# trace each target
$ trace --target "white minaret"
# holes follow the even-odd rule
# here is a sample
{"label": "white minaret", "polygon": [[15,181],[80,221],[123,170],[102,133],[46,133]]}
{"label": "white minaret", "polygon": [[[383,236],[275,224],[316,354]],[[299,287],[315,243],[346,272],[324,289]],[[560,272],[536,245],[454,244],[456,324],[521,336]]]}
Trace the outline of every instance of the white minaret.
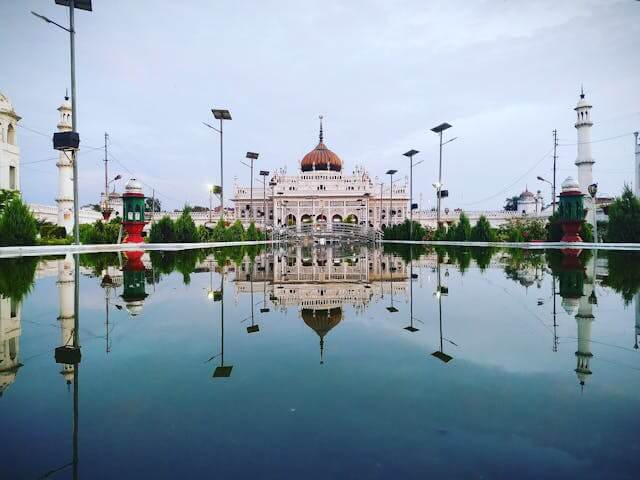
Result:
{"label": "white minaret", "polygon": [[[575,124],[577,131],[577,158],[575,162],[578,168],[578,181],[582,192],[585,196],[584,199],[585,207],[592,211],[592,199],[588,192],[588,188],[593,182],[592,166],[595,162],[592,156],[591,141],[591,128],[594,124],[591,120],[590,113],[592,106],[585,98],[584,90],[581,88],[580,98],[575,109],[577,116],[577,120]],[[592,223],[594,215],[587,215],[588,222]]]}
{"label": "white minaret", "polygon": [[19,176],[20,151],[17,145],[17,122],[21,119],[15,112],[9,98],[4,95],[0,91],[0,189],[9,190],[20,190],[20,174]]}
{"label": "white minaret", "polygon": [[[58,215],[57,224],[64,227],[69,235],[73,229],[73,168],[71,160],[71,155],[60,150],[59,155],[59,159],[56,165],[58,169],[58,196],[56,199],[58,206]],[[58,109],[60,113],[60,119],[57,127],[59,132],[72,131],[72,112],[71,103],[68,96],[65,96],[65,100]]]}
{"label": "white minaret", "polygon": [[635,140],[634,139],[635,153],[635,174],[634,193],[636,197],[640,197],[640,143],[638,142],[638,138],[639,132],[634,132],[634,136]]}
{"label": "white minaret", "polygon": [[[75,277],[74,266],[74,259],[71,254],[67,254],[65,258],[57,261],[58,273],[57,285],[59,296],[59,312],[58,321],[60,322],[61,334],[61,346],[69,345],[73,345],[74,321],[75,323],[74,308],[74,281]],[[68,384],[72,383],[74,371],[74,365],[62,364],[62,368],[61,373]]]}

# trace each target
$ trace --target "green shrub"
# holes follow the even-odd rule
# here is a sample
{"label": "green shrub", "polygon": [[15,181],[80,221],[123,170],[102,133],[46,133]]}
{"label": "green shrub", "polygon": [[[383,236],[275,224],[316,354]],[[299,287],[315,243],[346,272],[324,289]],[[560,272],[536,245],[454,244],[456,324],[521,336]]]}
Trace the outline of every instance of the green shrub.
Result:
{"label": "green shrub", "polygon": [[152,224],[149,237],[149,243],[174,243],[176,239],[174,223],[169,216],[165,215],[158,221]]}
{"label": "green shrub", "polygon": [[625,185],[622,195],[615,200],[609,207],[609,222],[607,234],[607,241],[617,243],[633,243],[640,242],[640,200],[634,196],[629,186]]}
{"label": "green shrub", "polygon": [[194,222],[190,214],[191,209],[185,206],[181,214],[176,221],[174,226],[176,242],[185,243],[190,243],[197,242],[199,239],[197,230]]}
{"label": "green shrub", "polygon": [[240,220],[236,220],[233,225],[226,229],[225,234],[225,241],[229,242],[230,241],[243,241],[245,238],[245,231],[243,226]]}
{"label": "green shrub", "polygon": [[496,240],[496,235],[493,229],[492,229],[488,220],[483,214],[478,220],[475,226],[471,230],[470,240],[478,242],[492,242]]}
{"label": "green shrub", "polygon": [[38,261],[38,257],[19,257],[13,258],[0,259],[0,296],[13,299],[14,301],[19,302],[29,293],[33,286],[34,282],[35,272]]}
{"label": "green shrub", "polygon": [[119,219],[114,219],[107,223],[99,220],[92,224],[81,224],[79,228],[80,238],[81,243],[86,244],[116,244],[117,242],[121,224]]}
{"label": "green shrub", "polygon": [[459,241],[460,242],[465,241],[469,241],[471,237],[471,226],[467,215],[462,211],[459,218],[459,221],[456,226],[454,236],[455,241]]}
{"label": "green shrub", "polygon": [[7,201],[0,216],[0,245],[7,246],[15,246],[36,245],[37,225],[35,218],[27,206],[20,197],[15,197]]}

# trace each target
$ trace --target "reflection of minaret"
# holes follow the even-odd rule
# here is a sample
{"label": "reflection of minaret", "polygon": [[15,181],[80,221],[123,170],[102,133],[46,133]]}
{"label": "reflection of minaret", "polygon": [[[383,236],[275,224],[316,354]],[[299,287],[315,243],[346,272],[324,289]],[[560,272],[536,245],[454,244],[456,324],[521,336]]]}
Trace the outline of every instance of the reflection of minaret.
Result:
{"label": "reflection of minaret", "polygon": [[123,292],[121,296],[125,303],[125,308],[132,317],[139,315],[142,311],[144,305],[144,301],[147,296],[145,289],[146,284],[145,269],[142,259],[142,251],[125,251],[124,253],[127,260],[123,269]]}
{"label": "reflection of minaret", "polygon": [[591,274],[593,267],[594,258],[592,255],[586,267],[586,272],[583,290],[583,294],[580,298],[576,317],[577,325],[578,349],[576,353],[577,361],[576,373],[582,387],[588,375],[592,373],[589,366],[591,355],[591,329],[592,323],[595,317],[592,312],[592,307],[595,302],[594,287],[594,278]]}
{"label": "reflection of minaret", "polygon": [[320,338],[320,363],[324,364],[324,337],[341,321],[343,316],[341,307],[333,307],[335,308],[323,309],[316,309],[302,308],[301,315],[306,324],[315,331]]}
{"label": "reflection of minaret", "polygon": [[635,294],[635,340],[634,347],[637,351],[638,347],[638,337],[640,334],[640,292]]}
{"label": "reflection of minaret", "polygon": [[[57,282],[59,297],[59,312],[58,321],[60,322],[61,334],[61,346],[73,346],[74,326],[74,258],[72,255],[68,254],[65,258],[57,261],[58,271],[58,278]],[[68,386],[72,383],[74,371],[74,364],[63,364],[61,372]]]}
{"label": "reflection of minaret", "polygon": [[0,398],[3,393],[15,380],[18,370],[22,365],[19,361],[19,340],[21,333],[21,308],[19,302],[11,298],[0,297]]}

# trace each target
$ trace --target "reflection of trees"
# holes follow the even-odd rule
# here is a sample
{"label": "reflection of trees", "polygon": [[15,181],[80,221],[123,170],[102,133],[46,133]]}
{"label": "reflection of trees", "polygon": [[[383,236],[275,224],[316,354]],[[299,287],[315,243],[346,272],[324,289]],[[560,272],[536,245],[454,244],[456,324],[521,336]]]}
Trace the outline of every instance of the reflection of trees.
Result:
{"label": "reflection of trees", "polygon": [[608,265],[608,276],[601,282],[621,295],[626,305],[630,303],[635,295],[640,289],[640,254],[632,251],[607,251]]}
{"label": "reflection of trees", "polygon": [[412,260],[418,259],[432,251],[432,247],[420,244],[412,245],[383,243],[383,255],[392,255],[400,258],[406,263],[408,263]]}
{"label": "reflection of trees", "polygon": [[17,258],[12,258],[0,259],[0,296],[12,298],[16,302],[20,302],[32,289],[34,282],[35,272],[38,261],[37,257],[21,257]]}
{"label": "reflection of trees", "polygon": [[530,286],[537,280],[541,280],[545,264],[545,259],[544,252],[539,251],[516,249],[510,249],[505,252],[503,259],[505,261],[504,270],[506,277],[525,286]]}
{"label": "reflection of trees", "polygon": [[120,260],[118,252],[101,252],[103,253],[81,254],[79,255],[80,259],[80,265],[91,269],[94,276],[101,276],[104,270],[106,270],[110,266],[120,266]]}
{"label": "reflection of trees", "polygon": [[497,249],[492,247],[472,247],[470,250],[471,257],[476,263],[479,269],[483,272],[489,266],[494,254],[497,252]]}

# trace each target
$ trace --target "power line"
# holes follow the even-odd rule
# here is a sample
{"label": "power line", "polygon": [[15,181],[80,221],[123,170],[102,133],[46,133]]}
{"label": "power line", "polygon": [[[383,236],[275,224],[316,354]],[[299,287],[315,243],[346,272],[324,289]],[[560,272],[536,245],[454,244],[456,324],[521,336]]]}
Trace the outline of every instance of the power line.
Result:
{"label": "power line", "polygon": [[495,194],[477,201],[465,203],[460,204],[463,205],[473,205],[487,201],[502,195],[514,186],[533,171],[541,162],[547,158],[553,149],[553,147],[548,151],[537,161],[523,174],[519,177],[513,182],[503,189]]}
{"label": "power line", "polygon": [[565,146],[574,146],[583,144],[587,144],[598,143],[612,140],[628,136],[633,135],[633,132],[630,132],[611,137],[585,142],[569,143],[559,144],[558,146],[564,147]]}

